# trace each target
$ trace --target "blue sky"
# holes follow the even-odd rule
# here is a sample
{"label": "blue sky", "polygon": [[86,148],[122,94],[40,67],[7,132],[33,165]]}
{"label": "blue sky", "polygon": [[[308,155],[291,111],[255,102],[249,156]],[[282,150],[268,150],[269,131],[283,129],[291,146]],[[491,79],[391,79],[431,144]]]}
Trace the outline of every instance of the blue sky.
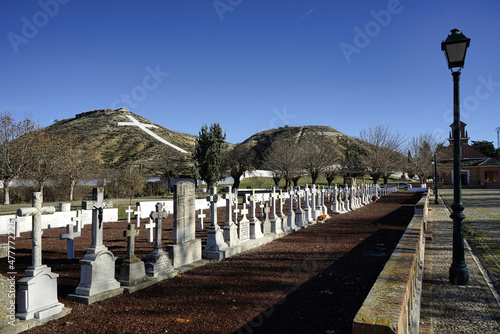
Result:
{"label": "blue sky", "polygon": [[328,125],[350,136],[358,136],[361,130],[377,124],[385,124],[404,133],[408,138],[425,133],[433,133],[439,138],[447,138],[452,118],[452,78],[439,44],[454,27],[460,29],[471,41],[461,79],[462,121],[468,124],[468,133],[472,140],[496,141],[496,128],[500,126],[500,68],[498,64],[500,20],[500,1],[430,1],[418,0],[350,1],[194,0],[174,1],[50,0],[32,1],[2,0],[0,4],[0,111],[9,111],[17,117],[29,112],[43,127],[87,110],[124,107],[172,130],[196,135],[204,124],[219,123],[226,132],[228,142],[239,143],[258,131],[284,126]]}

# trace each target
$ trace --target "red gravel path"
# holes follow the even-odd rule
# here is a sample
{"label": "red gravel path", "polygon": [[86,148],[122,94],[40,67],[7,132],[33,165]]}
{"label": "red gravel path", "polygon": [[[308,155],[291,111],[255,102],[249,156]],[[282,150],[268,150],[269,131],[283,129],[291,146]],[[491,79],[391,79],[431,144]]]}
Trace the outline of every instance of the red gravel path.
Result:
{"label": "red gravel path", "polygon": [[[69,293],[73,293],[79,282],[80,268],[78,260],[65,260],[66,241],[59,240],[59,234],[66,233],[64,228],[45,230],[43,236],[43,262],[59,275],[59,300],[73,311],[69,315],[26,332],[31,333],[276,333],[352,333],[352,320],[412,217],[415,203],[420,199],[420,194],[396,193],[357,210],[341,215],[335,215],[324,223],[311,226],[258,248],[219,262],[213,262],[129,295],[122,295],[90,305],[79,304],[64,297]],[[105,223],[104,243],[117,258],[117,269],[126,252],[126,243],[123,237],[127,222]],[[27,232],[16,240],[16,265],[20,279],[30,262],[31,241]],[[75,258],[82,259],[91,240],[91,227],[86,224],[81,238],[75,239]],[[152,244],[148,243],[145,231],[141,229],[141,234],[136,240],[136,255],[144,260],[152,248]],[[165,245],[172,241],[172,222],[169,216],[163,235]],[[7,272],[6,259],[0,262],[0,272]],[[206,231],[196,234],[206,243]],[[223,210],[219,209],[219,221],[225,221]]]}

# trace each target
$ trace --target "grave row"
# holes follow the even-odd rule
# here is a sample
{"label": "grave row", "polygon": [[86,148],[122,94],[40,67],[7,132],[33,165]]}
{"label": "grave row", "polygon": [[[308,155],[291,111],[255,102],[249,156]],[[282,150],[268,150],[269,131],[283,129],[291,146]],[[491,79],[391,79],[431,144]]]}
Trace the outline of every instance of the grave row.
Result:
{"label": "grave row", "polygon": [[[150,212],[148,223],[143,225],[151,234],[154,227],[153,249],[144,262],[134,255],[134,244],[141,225],[141,215],[144,210],[139,204],[134,211],[128,207],[128,225],[124,235],[127,240],[127,254],[121,265],[118,280],[115,276],[115,256],[103,243],[103,223],[106,204],[103,199],[103,188],[93,189],[93,201],[88,203],[92,210],[92,242],[81,262],[80,282],[74,293],[66,297],[87,304],[126,292],[132,292],[155,283],[159,280],[175,276],[181,267],[206,259],[220,260],[263,244],[318,222],[324,222],[328,215],[326,202],[331,203],[331,213],[339,214],[353,210],[369,203],[388,193],[396,191],[395,186],[381,189],[377,186],[367,185],[325,189],[321,187],[290,188],[286,192],[274,188],[263,197],[254,191],[245,196],[241,210],[238,205],[238,190],[230,190],[221,197],[225,203],[226,218],[222,229],[217,222],[217,211],[220,200],[216,187],[212,188],[206,200],[210,207],[210,225],[207,232],[207,242],[203,251],[201,240],[195,238],[196,218],[202,230],[205,216],[202,209],[196,210],[194,185],[189,182],[181,182],[176,187],[173,204],[173,243],[162,247],[163,220],[169,215],[162,202],[155,203],[155,210]],[[57,300],[57,273],[52,272],[50,267],[42,264],[42,216],[50,217],[55,211],[54,206],[43,207],[42,193],[33,193],[33,207],[18,209],[17,217],[33,217],[32,241],[32,265],[27,268],[24,276],[18,283],[17,295],[18,305],[16,317],[23,320],[35,318],[42,319],[61,312],[64,305]],[[67,233],[60,235],[60,239],[68,241],[68,258],[73,258],[73,240],[81,235],[81,220],[75,219],[67,227]],[[283,212],[285,202],[288,198],[288,213]],[[131,214],[135,215],[136,223],[130,223]],[[261,211],[261,217],[256,216],[257,206]]]}

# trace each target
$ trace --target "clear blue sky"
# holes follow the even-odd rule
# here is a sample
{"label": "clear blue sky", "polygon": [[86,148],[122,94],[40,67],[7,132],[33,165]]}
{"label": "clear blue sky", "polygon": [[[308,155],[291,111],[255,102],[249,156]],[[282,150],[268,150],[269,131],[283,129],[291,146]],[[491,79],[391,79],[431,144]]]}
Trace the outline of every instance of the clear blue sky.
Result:
{"label": "clear blue sky", "polygon": [[410,137],[424,133],[434,133],[440,138],[447,138],[452,118],[452,78],[439,45],[453,27],[460,29],[471,41],[461,79],[462,121],[468,124],[468,133],[472,140],[496,141],[496,127],[500,127],[500,69],[499,62],[500,2],[496,0],[480,1],[460,0],[432,1],[416,0],[350,1],[194,0],[174,1],[48,0],[34,1],[2,0],[0,4],[0,74],[0,111],[9,111],[17,117],[30,112],[43,127],[87,110],[124,107],[172,130],[196,135],[204,124],[219,122],[227,134],[227,140],[233,143],[241,142],[256,132],[285,125],[327,125],[353,137],[374,124],[386,124]]}

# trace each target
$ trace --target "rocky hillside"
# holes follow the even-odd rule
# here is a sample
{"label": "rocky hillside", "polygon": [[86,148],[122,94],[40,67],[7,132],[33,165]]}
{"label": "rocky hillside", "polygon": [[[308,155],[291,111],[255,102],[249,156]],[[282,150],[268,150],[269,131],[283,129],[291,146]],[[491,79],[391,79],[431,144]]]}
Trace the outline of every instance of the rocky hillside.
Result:
{"label": "rocky hillside", "polygon": [[[194,149],[196,136],[177,132],[167,129],[124,108],[112,110],[112,109],[95,110],[81,113],[72,118],[59,121],[46,128],[48,132],[59,133],[70,130],[77,132],[92,148],[96,149],[108,168],[119,168],[130,162],[143,168],[148,172],[154,168],[154,164],[167,155],[171,155],[177,157],[184,156],[189,160]],[[141,124],[150,134],[136,125],[129,125],[135,121]],[[171,147],[160,140],[167,142],[172,145]],[[120,123],[128,123],[128,125],[120,125]]]}

